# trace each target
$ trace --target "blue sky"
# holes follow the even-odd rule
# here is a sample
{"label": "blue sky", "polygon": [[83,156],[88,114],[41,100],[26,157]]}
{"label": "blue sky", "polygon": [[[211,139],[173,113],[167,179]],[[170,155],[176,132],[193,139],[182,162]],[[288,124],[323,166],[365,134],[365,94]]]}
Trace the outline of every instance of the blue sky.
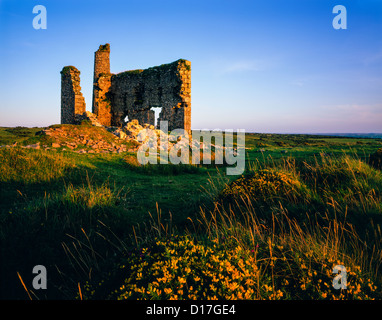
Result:
{"label": "blue sky", "polygon": [[[46,126],[60,122],[60,72],[63,66],[74,65],[81,71],[81,83],[88,110],[91,111],[94,53],[100,44],[111,43],[111,69],[113,73],[163,64],[182,58],[190,60],[192,64],[192,129],[244,129],[248,132],[311,133],[340,132],[382,132],[382,0],[327,1],[323,0],[187,0],[90,0],[73,1],[13,0],[0,0],[0,126]],[[44,5],[47,10],[47,30],[35,30],[32,25],[34,15],[31,11],[35,5]],[[332,25],[334,6],[341,4],[347,8],[347,30],[335,30]]]}

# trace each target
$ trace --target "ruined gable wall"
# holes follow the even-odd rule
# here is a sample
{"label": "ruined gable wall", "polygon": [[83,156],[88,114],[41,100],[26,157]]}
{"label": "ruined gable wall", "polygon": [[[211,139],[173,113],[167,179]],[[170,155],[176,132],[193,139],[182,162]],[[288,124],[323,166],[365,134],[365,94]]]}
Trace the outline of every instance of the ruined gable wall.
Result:
{"label": "ruined gable wall", "polygon": [[123,125],[124,118],[128,116],[129,120],[136,119],[142,124],[147,123],[154,124],[154,111],[150,108],[162,107],[158,122],[166,119],[169,123],[169,130],[183,128],[189,132],[191,129],[191,63],[186,60],[177,60],[175,62],[143,70],[138,70],[128,71],[111,76],[110,98],[112,106],[112,125],[119,126]]}
{"label": "ruined gable wall", "polygon": [[72,66],[67,66],[62,69],[61,74],[61,124],[73,124],[75,121],[75,114],[82,114],[85,112],[86,108],[85,100],[81,92],[80,81],[80,71],[76,68]]}
{"label": "ruined gable wall", "polygon": [[[168,121],[168,130],[184,129],[190,132],[191,128],[191,62],[181,59],[172,63],[141,70],[126,71],[115,75],[110,73],[110,44],[100,46],[95,53],[92,112],[97,116],[99,123],[105,126],[124,126],[126,115],[129,120],[137,119],[141,125],[146,123],[155,124],[155,113],[153,108],[162,108],[158,119],[158,127],[161,120]],[[61,73],[62,77],[61,90],[61,123],[75,124],[75,115],[82,114],[86,111],[85,101],[81,92],[79,72],[74,66],[64,67]]]}

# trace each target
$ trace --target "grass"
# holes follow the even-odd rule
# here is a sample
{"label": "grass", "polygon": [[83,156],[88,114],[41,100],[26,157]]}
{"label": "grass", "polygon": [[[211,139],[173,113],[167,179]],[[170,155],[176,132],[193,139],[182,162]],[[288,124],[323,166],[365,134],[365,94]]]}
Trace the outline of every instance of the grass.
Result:
{"label": "grass", "polygon": [[[1,299],[158,299],[380,299],[382,282],[380,265],[382,260],[382,176],[381,171],[368,164],[369,155],[374,154],[382,145],[379,139],[337,138],[317,136],[248,134],[246,138],[246,172],[241,176],[225,176],[225,167],[181,165],[139,165],[132,153],[112,154],[82,154],[49,150],[35,150],[16,147],[0,149],[0,226],[1,262]],[[20,144],[45,138],[35,134],[42,128],[0,128],[0,144]],[[49,274],[48,290],[35,291],[32,287],[32,267],[44,264]],[[348,276],[348,289],[339,291],[332,287],[333,268],[337,264],[345,265]]]}
{"label": "grass", "polygon": [[0,160],[1,164],[0,171],[0,180],[3,182],[21,182],[25,183],[46,182],[57,179],[66,175],[69,171],[74,169],[76,166],[74,159],[69,156],[62,154],[54,154],[38,150],[28,151],[26,149],[14,148],[9,148],[7,149],[0,149]]}

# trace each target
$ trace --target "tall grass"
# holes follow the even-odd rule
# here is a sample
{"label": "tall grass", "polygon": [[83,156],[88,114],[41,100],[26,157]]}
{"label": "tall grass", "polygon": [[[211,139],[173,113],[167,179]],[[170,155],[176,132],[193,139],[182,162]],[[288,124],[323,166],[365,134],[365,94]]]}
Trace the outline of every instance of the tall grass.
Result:
{"label": "tall grass", "polygon": [[[50,193],[30,201],[24,206],[8,215],[4,214],[0,215],[0,240],[2,249],[1,255],[2,261],[8,261],[2,268],[7,275],[17,271],[23,276],[31,273],[26,270],[30,265],[43,264],[50,272],[50,292],[53,297],[66,298],[73,298],[73,293],[70,289],[73,281],[80,279],[89,279],[95,271],[100,271],[112,262],[117,245],[110,240],[111,229],[122,237],[131,231],[127,228],[129,218],[121,209],[129,191],[111,184],[107,181],[101,184],[97,184],[88,177],[83,184],[77,185],[70,183],[63,184],[62,192]],[[18,285],[14,283],[12,277],[8,277],[3,283],[6,296],[10,297],[17,292]],[[33,297],[43,297],[44,292],[34,292]],[[121,249],[121,241],[117,244]]]}
{"label": "tall grass", "polygon": [[[304,162],[298,165],[293,161],[287,160],[280,163],[271,162],[267,170],[289,175],[290,181],[281,186],[276,184],[273,176],[267,180],[269,189],[264,190],[264,185],[256,180],[264,180],[264,176],[257,174],[263,172],[268,165],[261,163],[255,163],[243,177],[225,186],[214,209],[208,212],[202,211],[200,222],[201,230],[206,230],[208,237],[222,242],[232,238],[239,245],[262,254],[260,260],[267,263],[263,274],[270,273],[273,283],[278,283],[278,287],[287,287],[282,279],[294,284],[293,291],[296,297],[339,297],[320,288],[317,275],[335,264],[344,264],[348,270],[357,270],[358,281],[367,283],[371,278],[381,286],[382,276],[380,271],[382,259],[382,237],[380,226],[382,211],[382,200],[380,190],[382,190],[382,174],[356,158],[345,156],[337,159],[320,158],[311,164]],[[295,191],[296,182],[291,177],[305,184],[304,191],[306,196],[301,207],[301,198],[291,196]],[[370,287],[361,286],[367,293],[361,297],[379,296],[374,289],[370,291]],[[306,281],[311,285],[309,291],[301,280],[306,270],[310,274]],[[278,266],[271,261],[283,261]],[[355,292],[354,287],[346,293]],[[255,248],[268,248],[259,251]],[[305,213],[300,211],[306,207]],[[362,226],[356,225],[362,221]]]}
{"label": "tall grass", "polygon": [[[337,159],[318,159],[312,163],[303,162],[298,164],[290,158],[282,162],[260,163],[253,164],[243,176],[232,182],[221,176],[216,180],[211,179],[207,190],[214,204],[213,208],[201,208],[199,218],[191,221],[191,227],[185,236],[172,236],[177,231],[162,221],[159,208],[148,228],[136,235],[137,250],[127,251],[116,268],[112,271],[98,284],[87,282],[84,296],[88,298],[151,299],[380,299],[382,280],[380,269],[382,260],[382,236],[378,220],[373,220],[380,212],[381,199],[379,189],[382,182],[380,173],[372,169],[356,158],[344,157]],[[347,290],[337,290],[332,287],[333,269],[337,265],[345,266],[348,277]],[[354,223],[361,220],[368,225],[365,232]]]}
{"label": "tall grass", "polygon": [[52,152],[48,152],[44,150],[28,150],[14,147],[12,148],[0,148],[0,181],[5,182],[21,182],[25,183],[46,182],[60,178],[75,168],[76,166],[74,159],[61,153]]}
{"label": "tall grass", "polygon": [[[43,264],[50,270],[56,270],[55,279],[49,283],[57,286],[56,297],[82,298],[207,299],[357,299],[381,298],[382,276],[381,272],[382,252],[382,174],[355,156],[328,157],[324,154],[309,162],[286,158],[277,161],[269,157],[250,164],[243,176],[235,178],[217,174],[204,185],[204,196],[199,211],[187,220],[186,230],[172,224],[172,218],[177,212],[163,214],[160,207],[143,217],[132,217],[135,213],[126,209],[129,198],[129,190],[108,181],[98,182],[82,174],[60,185],[50,192],[23,202],[0,215],[1,258],[6,262],[4,274],[14,274],[25,280],[25,274],[30,274],[29,265]],[[29,184],[54,181],[67,176],[79,163],[75,157],[46,151],[11,148],[0,150],[0,181],[6,186],[14,182]],[[130,157],[123,160],[127,170],[136,170],[145,175],[170,175],[205,172],[204,169],[191,166],[140,166]],[[348,273],[348,289],[339,292],[332,287],[333,267],[339,264],[344,265]],[[26,290],[29,297],[39,297],[39,293],[18,284],[24,295]],[[14,288],[12,279],[5,279],[4,288]],[[31,282],[23,281],[24,286]]]}

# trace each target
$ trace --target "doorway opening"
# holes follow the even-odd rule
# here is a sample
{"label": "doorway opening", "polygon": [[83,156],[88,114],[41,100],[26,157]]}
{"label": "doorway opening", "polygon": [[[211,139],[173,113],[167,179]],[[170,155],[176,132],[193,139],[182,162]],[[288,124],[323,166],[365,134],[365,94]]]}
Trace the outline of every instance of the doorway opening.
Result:
{"label": "doorway opening", "polygon": [[159,124],[159,118],[162,111],[163,107],[153,107],[150,109],[154,111],[154,124],[155,128],[158,128]]}

